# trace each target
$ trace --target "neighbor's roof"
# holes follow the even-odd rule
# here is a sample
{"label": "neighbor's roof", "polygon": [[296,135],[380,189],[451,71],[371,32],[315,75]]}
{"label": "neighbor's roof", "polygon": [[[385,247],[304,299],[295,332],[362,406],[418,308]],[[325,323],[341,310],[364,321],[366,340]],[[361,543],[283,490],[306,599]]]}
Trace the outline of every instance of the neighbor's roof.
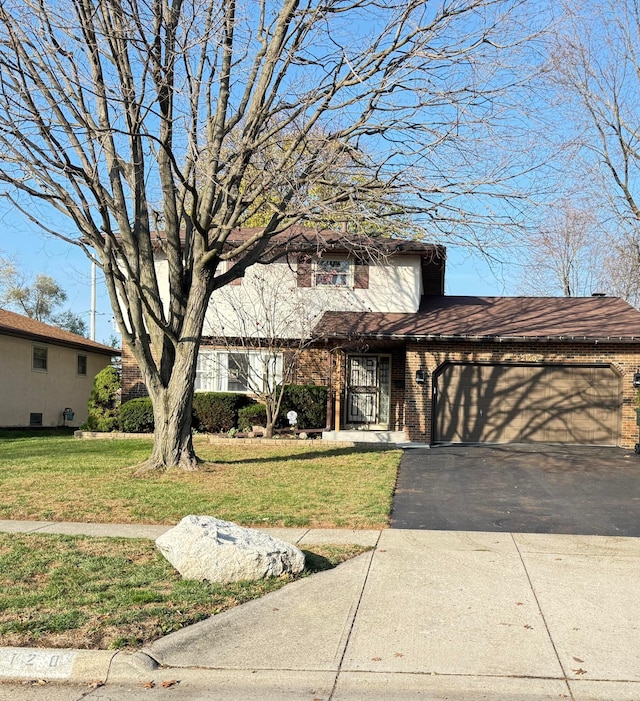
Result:
{"label": "neighbor's roof", "polygon": [[7,310],[0,309],[0,335],[8,335],[59,345],[67,346],[111,356],[119,354],[118,350],[64,330]]}
{"label": "neighbor's roof", "polygon": [[640,343],[640,312],[621,299],[608,297],[571,298],[434,296],[424,298],[422,309],[415,313],[325,312],[315,329],[315,336],[323,338],[352,338],[458,340],[537,340],[609,342],[629,342]]}

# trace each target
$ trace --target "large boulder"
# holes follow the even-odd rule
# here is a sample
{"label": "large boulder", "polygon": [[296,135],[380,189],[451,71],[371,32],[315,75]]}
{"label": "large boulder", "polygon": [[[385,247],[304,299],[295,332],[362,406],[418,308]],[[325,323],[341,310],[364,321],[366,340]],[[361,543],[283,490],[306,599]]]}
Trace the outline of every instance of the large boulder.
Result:
{"label": "large boulder", "polygon": [[156,545],[165,557],[179,572],[183,578],[221,582],[258,579],[286,574],[297,574],[304,568],[305,560],[304,553],[294,546],[253,529],[244,528],[234,523],[221,520],[208,516],[188,515],[180,523],[156,539]]}

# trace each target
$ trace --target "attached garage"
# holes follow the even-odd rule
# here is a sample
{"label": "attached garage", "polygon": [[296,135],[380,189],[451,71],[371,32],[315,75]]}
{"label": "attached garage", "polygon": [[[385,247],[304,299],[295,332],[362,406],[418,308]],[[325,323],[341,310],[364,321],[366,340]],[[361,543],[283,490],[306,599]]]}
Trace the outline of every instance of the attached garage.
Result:
{"label": "attached garage", "polygon": [[622,400],[622,378],[614,368],[604,365],[575,365],[476,363],[446,363],[434,373],[434,443],[555,442],[588,445],[615,445],[619,443]]}
{"label": "attached garage", "polygon": [[326,312],[318,326],[327,342],[331,341],[347,353],[391,353],[389,426],[393,430],[403,430],[407,440],[423,443],[475,443],[542,442],[631,447],[640,442],[636,414],[640,373],[640,312],[620,299],[601,297],[573,298],[508,298],[427,296],[416,314],[390,314],[367,312]]}

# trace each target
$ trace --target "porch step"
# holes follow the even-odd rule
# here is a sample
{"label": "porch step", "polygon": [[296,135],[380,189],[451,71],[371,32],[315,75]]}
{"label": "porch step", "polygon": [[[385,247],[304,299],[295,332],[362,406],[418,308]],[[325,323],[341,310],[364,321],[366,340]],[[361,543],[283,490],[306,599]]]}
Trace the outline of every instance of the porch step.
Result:
{"label": "porch step", "polygon": [[339,431],[325,431],[321,434],[323,439],[329,441],[343,441],[361,443],[392,443],[394,444],[407,442],[403,431],[385,431],[347,430],[341,430]]}

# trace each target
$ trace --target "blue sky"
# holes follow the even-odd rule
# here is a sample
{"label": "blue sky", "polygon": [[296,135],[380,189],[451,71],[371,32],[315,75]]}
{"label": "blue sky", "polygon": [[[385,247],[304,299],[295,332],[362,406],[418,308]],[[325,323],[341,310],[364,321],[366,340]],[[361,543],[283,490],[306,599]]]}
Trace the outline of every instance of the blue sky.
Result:
{"label": "blue sky", "polygon": [[[29,277],[42,273],[53,277],[67,292],[68,298],[66,306],[81,316],[90,327],[91,292],[91,265],[89,260],[80,249],[44,233],[19,213],[7,211],[6,204],[0,211],[0,255],[14,260],[17,267]],[[97,289],[96,312],[96,341],[107,342],[114,332],[111,320],[113,316],[104,284],[98,284]]]}

